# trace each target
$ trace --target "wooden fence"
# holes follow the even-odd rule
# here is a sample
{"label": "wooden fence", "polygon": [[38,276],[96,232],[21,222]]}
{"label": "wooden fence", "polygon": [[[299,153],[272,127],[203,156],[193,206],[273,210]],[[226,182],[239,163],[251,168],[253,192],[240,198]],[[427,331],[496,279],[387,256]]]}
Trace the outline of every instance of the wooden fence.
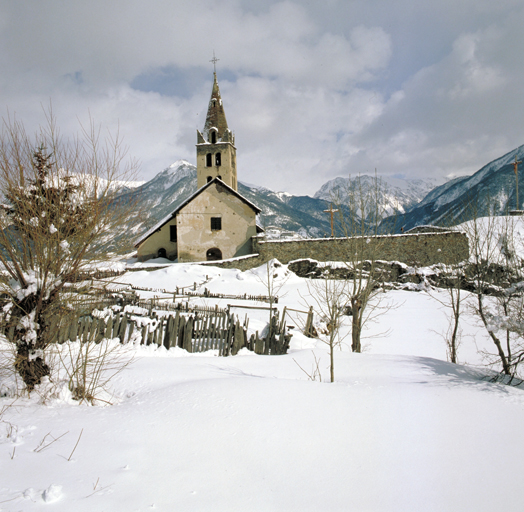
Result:
{"label": "wooden fence", "polygon": [[104,318],[93,315],[86,315],[67,325],[62,326],[56,325],[56,333],[55,342],[62,343],[68,340],[93,341],[98,342],[104,338],[119,338],[122,344],[133,342],[148,345],[155,344],[166,348],[179,347],[193,353],[217,349],[220,356],[236,355],[240,349],[245,347],[258,354],[275,355],[286,354],[292,334],[286,334],[286,326],[284,316],[280,322],[277,314],[273,317],[269,327],[267,336],[261,338],[257,332],[248,338],[247,334],[248,322],[247,316],[243,323],[234,315],[219,311],[201,313],[197,312],[187,315],[177,310],[176,314],[159,317],[154,312],[152,316],[141,317],[130,313],[122,313]]}
{"label": "wooden fence", "polygon": [[[201,293],[196,292],[197,282],[192,287],[194,291],[186,291],[177,287],[176,292],[166,290],[141,288],[113,281],[106,284],[122,284],[124,288],[116,290],[100,289],[83,297],[77,309],[79,316],[76,321],[56,319],[50,330],[56,332],[53,342],[63,343],[69,340],[92,341],[99,342],[104,338],[119,338],[122,344],[133,342],[148,345],[155,344],[166,348],[179,347],[191,352],[202,352],[217,349],[220,356],[235,355],[244,347],[258,354],[273,355],[287,354],[292,334],[286,334],[286,307],[279,320],[279,311],[275,308],[265,336],[260,338],[258,331],[247,338],[248,318],[243,322],[229,311],[232,307],[242,307],[228,304],[227,309],[216,306],[208,306],[190,305],[188,301],[175,302],[175,298],[180,292],[187,297],[197,297],[250,300],[270,303],[270,297],[244,294],[240,295],[232,295],[213,293],[206,289]],[[94,310],[108,308],[116,305],[121,306],[132,305],[146,310],[148,316],[143,316],[130,312],[125,312],[103,317]],[[160,298],[142,299],[133,290],[153,291],[173,295],[173,302],[160,301]],[[78,275],[78,280],[91,279],[99,280],[119,276],[122,272],[115,271],[104,271]],[[14,325],[11,330],[3,334],[12,339],[14,335]],[[167,315],[159,315],[156,311],[166,311]],[[273,304],[278,302],[278,297],[272,297]],[[249,308],[266,309],[271,308],[253,306]]]}

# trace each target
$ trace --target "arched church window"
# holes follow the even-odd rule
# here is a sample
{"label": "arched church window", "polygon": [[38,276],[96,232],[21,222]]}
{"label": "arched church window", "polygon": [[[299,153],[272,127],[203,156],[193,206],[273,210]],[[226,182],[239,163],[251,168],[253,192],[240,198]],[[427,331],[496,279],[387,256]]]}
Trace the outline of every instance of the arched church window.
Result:
{"label": "arched church window", "polygon": [[208,184],[212,179],[212,176],[207,176],[207,180]]}
{"label": "arched church window", "polygon": [[221,164],[221,153],[216,153],[215,158],[215,164],[216,166],[220,166]]}
{"label": "arched church window", "polygon": [[213,130],[211,133],[211,143],[215,144],[217,142],[216,131]]}
{"label": "arched church window", "polygon": [[206,165],[207,167],[211,167],[212,165],[212,155],[213,154],[210,153],[206,154]]}
{"label": "arched church window", "polygon": [[216,176],[218,177],[218,179],[222,180],[222,176],[220,175]]}

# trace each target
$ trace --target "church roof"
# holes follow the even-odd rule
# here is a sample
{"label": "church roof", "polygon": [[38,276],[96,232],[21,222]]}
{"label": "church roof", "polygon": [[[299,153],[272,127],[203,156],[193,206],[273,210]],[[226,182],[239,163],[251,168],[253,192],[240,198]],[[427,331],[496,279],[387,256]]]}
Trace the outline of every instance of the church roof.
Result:
{"label": "church roof", "polygon": [[217,80],[216,71],[214,74],[214,79],[211,96],[209,103],[208,110],[204,127],[203,134],[206,140],[209,140],[209,130],[214,127],[218,130],[217,137],[222,138],[228,129],[227,122],[223,105]]}
{"label": "church roof", "polygon": [[185,201],[181,204],[171,213],[165,217],[149,230],[135,242],[134,246],[137,247],[153,234],[164,226],[168,222],[176,216],[176,214],[200,194],[214,183],[223,187],[229,192],[235,196],[255,211],[256,214],[260,213],[261,209],[259,208],[231,187],[226,184],[220,178],[216,177],[200,188]]}

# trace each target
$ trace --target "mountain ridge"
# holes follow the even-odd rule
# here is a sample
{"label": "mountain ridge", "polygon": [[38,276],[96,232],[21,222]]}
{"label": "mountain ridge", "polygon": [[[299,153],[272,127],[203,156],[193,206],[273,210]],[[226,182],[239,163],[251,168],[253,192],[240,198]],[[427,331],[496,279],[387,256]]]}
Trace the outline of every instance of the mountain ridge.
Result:
{"label": "mountain ridge", "polygon": [[[384,232],[401,232],[420,225],[432,225],[451,226],[471,219],[473,215],[483,216],[489,213],[502,214],[515,205],[515,176],[513,172],[514,159],[524,160],[524,144],[487,164],[472,175],[459,177],[438,185],[438,180],[430,178],[403,179],[394,177],[378,176],[381,190],[380,207],[390,215],[382,221],[380,229]],[[267,186],[250,184],[239,181],[238,192],[262,209],[259,219],[260,226],[295,232],[304,237],[331,237],[330,217],[324,212],[338,195],[342,205],[347,197],[347,187],[357,179],[338,177],[325,182],[313,196],[296,196],[287,192],[270,190]],[[130,229],[138,235],[144,232],[170,213],[197,190],[196,167],[186,160],[177,160],[146,183],[127,192],[130,198],[140,203],[140,218],[135,218]],[[373,185],[374,176],[363,175],[359,177],[364,191]],[[351,213],[342,206],[342,214],[347,216]],[[342,235],[342,230],[338,227],[335,234]],[[519,168],[519,173],[524,179],[524,171]]]}
{"label": "mountain ridge", "polygon": [[[506,215],[510,210],[521,208],[524,194],[520,195],[518,206],[516,202],[516,187],[514,169],[515,158],[522,161],[524,156],[524,144],[487,164],[472,175],[457,178],[435,188],[415,207],[395,218],[391,217],[383,221],[382,228],[386,231],[390,230],[397,232],[410,229],[418,225],[432,225],[453,226],[472,219],[489,215]],[[524,170],[519,165],[518,174],[520,182],[524,177]]]}
{"label": "mountain ridge", "polygon": [[[249,200],[261,208],[260,223],[262,227],[271,226],[286,231],[293,231],[304,237],[315,237],[332,236],[329,216],[324,212],[329,206],[331,198],[328,191],[333,189],[333,182],[341,188],[347,179],[343,178],[336,178],[329,181],[313,196],[296,196],[287,192],[274,191],[266,187],[239,182],[238,191]],[[196,167],[186,160],[177,160],[147,182],[128,193],[141,203],[142,218],[136,220],[132,230],[138,234],[149,229],[174,210],[186,199],[197,190]],[[416,198],[423,199],[419,190],[418,195],[405,193],[400,200],[396,197],[385,197],[385,201],[390,203],[391,211],[400,203],[403,212],[412,205]],[[420,188],[422,180],[414,180]],[[423,187],[430,188],[427,182]]]}

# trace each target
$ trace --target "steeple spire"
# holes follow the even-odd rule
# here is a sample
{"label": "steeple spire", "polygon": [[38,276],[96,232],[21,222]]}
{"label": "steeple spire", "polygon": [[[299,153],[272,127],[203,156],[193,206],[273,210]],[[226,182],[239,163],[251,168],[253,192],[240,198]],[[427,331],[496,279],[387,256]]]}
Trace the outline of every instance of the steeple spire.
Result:
{"label": "steeple spire", "polygon": [[213,52],[212,62],[214,66],[212,90],[203,132],[197,131],[197,186],[200,188],[213,179],[218,178],[237,191],[237,179],[235,139],[233,133],[229,130],[219,89],[216,72],[216,64],[218,60]]}
{"label": "steeple spire", "polygon": [[204,127],[203,134],[204,137],[207,141],[212,142],[212,133],[214,130],[216,139],[215,142],[224,137],[225,133],[228,129],[228,127],[220,92],[217,79],[216,72],[214,72],[214,78],[210,101],[209,100],[208,110]]}

